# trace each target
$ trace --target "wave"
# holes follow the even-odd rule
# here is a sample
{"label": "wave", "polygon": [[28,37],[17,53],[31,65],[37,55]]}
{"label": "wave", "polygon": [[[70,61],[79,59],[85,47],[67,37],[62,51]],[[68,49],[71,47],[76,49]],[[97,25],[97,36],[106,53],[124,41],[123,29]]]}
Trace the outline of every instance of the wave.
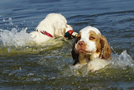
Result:
{"label": "wave", "polygon": [[[60,66],[61,62],[59,63],[58,60],[52,61],[52,62],[56,63],[60,64],[60,65],[58,65],[61,71],[61,73],[65,75],[65,76],[76,75],[74,76],[83,75],[91,75],[95,73],[100,73],[101,75],[105,73],[104,72],[107,74],[111,74],[116,72],[116,73],[120,75],[125,71],[125,72],[129,71],[130,75],[132,75],[133,72],[134,74],[134,61],[130,55],[128,54],[126,50],[124,50],[121,54],[113,53],[112,58],[107,65],[103,68],[95,72],[90,72],[87,70],[87,66],[81,67],[83,68],[78,67],[76,68],[69,64],[73,61],[70,55],[68,54],[71,50],[67,48],[70,47],[70,44],[66,45],[64,49],[62,48],[61,47],[66,44],[65,41],[67,41],[63,38],[58,38],[54,39],[49,42],[45,43],[41,45],[37,45],[33,42],[31,37],[29,33],[27,33],[28,28],[23,28],[20,30],[16,29],[18,28],[13,28],[10,30],[4,29],[0,29],[0,56],[10,55],[23,54],[31,53],[33,54],[38,53],[43,51],[44,52],[51,50],[57,49],[58,48],[63,49],[62,55],[63,54],[65,55],[62,57],[61,58],[62,61],[64,56],[68,55],[70,59],[71,58],[70,61],[66,61],[66,63],[62,66]],[[9,20],[9,24],[12,25],[13,25],[11,17]],[[55,58],[55,52],[54,55],[51,51],[49,52],[53,54],[50,55]],[[61,53],[59,49],[58,49],[56,53]],[[44,62],[46,63],[43,58],[42,62]],[[128,75],[127,73],[126,76]],[[67,53],[65,53],[66,51]],[[50,61],[49,59],[48,61]],[[131,77],[133,76],[129,76]],[[61,54],[60,55],[61,57]]]}
{"label": "wave", "polygon": [[51,40],[46,43],[43,43],[39,45],[35,43],[31,37],[31,35],[25,31],[27,31],[27,28],[24,28],[20,31],[19,31],[15,28],[10,29],[12,30],[6,30],[0,29],[0,55],[12,55],[19,54],[34,53],[38,53],[42,51],[53,50],[51,49],[57,48],[62,46],[64,41],[66,41],[65,39],[61,37],[60,39],[60,37],[55,39],[55,38]]}
{"label": "wave", "polygon": [[5,46],[3,47],[8,46],[15,46],[13,47],[23,46],[30,42],[31,42],[32,38],[31,38],[29,33],[25,32],[27,31],[27,28],[23,28],[19,33],[18,30],[15,28],[10,29],[12,30],[6,30],[0,29],[0,38],[1,46]]}
{"label": "wave", "polygon": [[[134,61],[130,55],[128,54],[126,50],[125,50],[120,54],[119,55],[116,53],[114,53],[111,58],[112,58],[111,60],[107,61],[100,61],[100,59],[97,59],[92,62],[90,62],[86,65],[82,66],[82,67],[78,65],[77,66],[73,66],[71,65],[70,64],[69,69],[65,70],[67,71],[65,72],[64,73],[65,76],[69,74],[70,77],[70,75],[79,76],[87,76],[97,74],[95,75],[100,75],[104,76],[102,75],[106,76],[108,73],[109,75],[110,76],[116,73],[116,74],[120,75],[125,72],[128,72],[124,74],[128,75],[126,74],[129,73],[134,73]],[[88,70],[89,68],[89,66],[87,66],[91,63],[93,65],[97,66],[97,64],[106,64],[104,65],[106,66],[102,65],[100,69],[96,71],[92,71],[94,72]]]}

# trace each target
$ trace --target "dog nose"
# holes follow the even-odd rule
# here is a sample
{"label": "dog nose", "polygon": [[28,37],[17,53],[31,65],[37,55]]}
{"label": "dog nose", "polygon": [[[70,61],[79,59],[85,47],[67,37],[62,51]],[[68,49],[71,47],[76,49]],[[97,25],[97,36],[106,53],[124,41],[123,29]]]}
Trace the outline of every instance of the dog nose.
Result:
{"label": "dog nose", "polygon": [[84,45],[84,41],[80,41],[78,44],[81,46]]}

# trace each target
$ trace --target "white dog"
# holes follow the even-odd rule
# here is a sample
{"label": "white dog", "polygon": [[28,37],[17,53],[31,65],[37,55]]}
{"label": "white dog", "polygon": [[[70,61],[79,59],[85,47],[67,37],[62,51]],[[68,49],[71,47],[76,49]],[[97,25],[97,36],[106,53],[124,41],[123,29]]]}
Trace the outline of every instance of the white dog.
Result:
{"label": "white dog", "polygon": [[[61,36],[61,37],[65,37],[69,38],[73,35],[78,34],[74,32],[73,31],[73,30],[72,26],[68,25],[67,22],[66,18],[62,15],[61,14],[51,13],[52,14],[48,14],[44,20],[42,20],[36,28],[36,31],[34,31],[30,33],[32,38],[33,38],[33,41],[39,44],[47,41],[53,38]],[[66,36],[65,34],[66,32]]]}

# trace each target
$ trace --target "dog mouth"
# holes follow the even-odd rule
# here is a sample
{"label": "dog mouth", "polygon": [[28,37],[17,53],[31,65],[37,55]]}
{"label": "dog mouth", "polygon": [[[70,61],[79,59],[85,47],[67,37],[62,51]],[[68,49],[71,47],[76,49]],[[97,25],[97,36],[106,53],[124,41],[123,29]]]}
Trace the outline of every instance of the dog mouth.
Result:
{"label": "dog mouth", "polygon": [[86,51],[86,50],[81,49],[77,51],[81,54],[91,54],[91,52],[90,51]]}

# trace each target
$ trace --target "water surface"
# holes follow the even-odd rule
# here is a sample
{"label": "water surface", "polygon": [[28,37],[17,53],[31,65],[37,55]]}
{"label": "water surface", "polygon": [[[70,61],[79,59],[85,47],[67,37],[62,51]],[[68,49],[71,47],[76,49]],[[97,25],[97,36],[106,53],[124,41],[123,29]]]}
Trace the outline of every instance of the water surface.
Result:
{"label": "water surface", "polygon": [[[133,52],[134,48],[134,13],[133,7],[134,1],[132,0],[127,1],[125,0],[102,0],[98,1],[92,0],[84,0],[80,1],[76,0],[30,0],[2,0],[0,4],[0,69],[0,88],[3,89],[49,89],[55,88],[58,89],[64,88],[63,89],[98,89],[134,89],[134,60],[133,62],[134,56]],[[106,67],[96,72],[87,72],[85,68],[81,68],[75,69],[72,67],[73,61],[71,55],[71,49],[73,40],[66,40],[62,38],[58,38],[42,45],[37,45],[33,43],[29,44],[31,42],[31,38],[29,36],[29,32],[33,31],[41,20],[45,18],[45,16],[50,13],[60,13],[64,15],[67,19],[69,24],[73,26],[75,31],[77,32],[81,29],[89,25],[96,27],[100,30],[103,35],[107,37],[109,43],[113,51],[112,58],[112,62]]]}

